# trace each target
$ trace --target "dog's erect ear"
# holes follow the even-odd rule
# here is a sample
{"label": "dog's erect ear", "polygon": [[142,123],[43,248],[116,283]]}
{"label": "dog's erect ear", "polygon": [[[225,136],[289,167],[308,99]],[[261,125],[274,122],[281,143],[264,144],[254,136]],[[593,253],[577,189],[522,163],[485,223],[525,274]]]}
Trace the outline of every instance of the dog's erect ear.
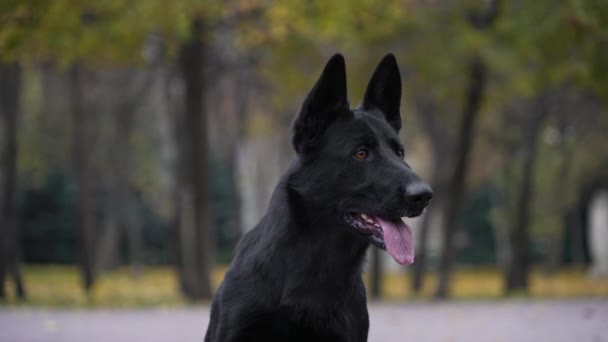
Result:
{"label": "dog's erect ear", "polygon": [[377,109],[382,111],[387,121],[397,132],[401,129],[402,123],[400,113],[400,107],[402,87],[400,73],[395,56],[389,53],[384,57],[376,68],[371,78],[364,96],[363,105],[363,109],[368,110]]}
{"label": "dog's erect ear", "polygon": [[335,54],[327,63],[320,77],[306,98],[297,117],[293,127],[293,136],[292,143],[297,153],[310,147],[314,147],[314,143],[318,140],[326,128],[342,113],[349,110],[347,95],[346,72],[344,57],[340,54]]}

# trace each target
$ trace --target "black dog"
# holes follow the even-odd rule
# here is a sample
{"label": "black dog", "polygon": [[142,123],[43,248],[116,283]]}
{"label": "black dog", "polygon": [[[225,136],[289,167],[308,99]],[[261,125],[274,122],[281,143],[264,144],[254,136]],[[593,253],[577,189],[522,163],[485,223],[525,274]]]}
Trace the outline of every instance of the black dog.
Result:
{"label": "black dog", "polygon": [[400,116],[401,80],[395,57],[391,54],[384,57],[371,77],[362,106],[353,110],[349,109],[344,58],[338,54],[329,60],[320,78],[306,99],[294,124],[292,142],[298,156],[281,179],[272,197],[268,211],[256,227],[244,236],[237,247],[235,257],[213,302],[210,321],[205,341],[367,341],[369,324],[365,290],[361,275],[365,254],[370,243],[387,250],[399,264],[411,264],[414,259],[414,245],[411,230],[400,218],[420,215],[432,197],[432,191],[403,160],[404,151],[398,135],[402,125]]}

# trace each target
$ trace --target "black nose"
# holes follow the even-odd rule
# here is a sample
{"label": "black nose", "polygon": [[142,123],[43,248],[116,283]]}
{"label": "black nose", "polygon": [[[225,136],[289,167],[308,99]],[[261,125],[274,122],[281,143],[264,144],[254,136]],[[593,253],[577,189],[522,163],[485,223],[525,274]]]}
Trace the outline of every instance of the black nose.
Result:
{"label": "black nose", "polygon": [[408,203],[420,209],[422,209],[427,206],[433,197],[433,192],[430,186],[423,182],[415,182],[417,183],[409,184],[406,188],[406,192],[405,196]]}

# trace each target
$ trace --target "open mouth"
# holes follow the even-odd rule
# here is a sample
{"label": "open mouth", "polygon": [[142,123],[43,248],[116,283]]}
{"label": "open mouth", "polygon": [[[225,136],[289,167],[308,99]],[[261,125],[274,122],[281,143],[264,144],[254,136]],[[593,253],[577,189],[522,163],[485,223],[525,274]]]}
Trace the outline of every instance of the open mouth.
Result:
{"label": "open mouth", "polygon": [[402,265],[413,263],[415,254],[413,237],[411,228],[399,218],[391,219],[385,219],[372,215],[354,212],[345,215],[345,221],[358,232],[368,237],[372,243],[378,247],[386,249],[396,262]]}

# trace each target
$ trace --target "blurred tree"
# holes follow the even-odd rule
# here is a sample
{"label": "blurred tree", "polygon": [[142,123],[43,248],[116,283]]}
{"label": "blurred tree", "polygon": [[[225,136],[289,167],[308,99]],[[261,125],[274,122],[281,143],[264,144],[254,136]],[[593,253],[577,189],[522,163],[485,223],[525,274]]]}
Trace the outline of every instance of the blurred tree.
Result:
{"label": "blurred tree", "polygon": [[528,120],[523,133],[523,149],[522,178],[518,192],[516,203],[516,214],[514,224],[512,228],[511,239],[512,259],[508,266],[506,277],[506,286],[507,292],[518,290],[527,290],[528,286],[528,276],[530,265],[530,237],[528,232],[530,224],[531,203],[533,203],[534,189],[533,179],[538,152],[538,148],[541,130],[548,114],[546,99],[541,96],[537,101]]}
{"label": "blurred tree", "polygon": [[[131,65],[138,62],[140,58],[141,41],[154,29],[159,28],[169,48],[170,56],[189,35],[186,23],[190,21],[191,9],[204,7],[210,17],[214,16],[213,6],[186,1],[176,2],[168,6],[159,2],[123,1],[101,4],[90,4],[85,2],[58,1],[51,3],[40,3],[29,1],[3,3],[3,14],[7,19],[0,36],[1,42],[13,58],[33,62],[44,60],[52,64],[58,64],[70,70],[77,64],[81,74],[88,74],[88,69],[126,64]],[[73,144],[73,155],[80,159],[73,165],[79,165],[81,176],[76,178],[82,179],[82,171],[95,167],[97,162],[91,157],[93,147]],[[116,138],[107,144],[113,146],[128,140],[128,126],[122,120],[130,121],[132,113],[119,113],[124,106],[119,103],[116,115]],[[74,126],[88,126],[86,134],[75,132],[74,141],[85,138],[90,142],[94,141],[92,129],[97,127],[90,124],[91,114],[96,112],[97,108],[90,108],[84,100],[78,100],[77,106],[72,105],[73,108],[86,106],[87,119],[83,121],[76,121]],[[116,177],[123,183],[112,188],[111,193],[128,191],[130,184],[125,184],[124,172],[115,171],[123,175]],[[113,148],[115,157],[128,153],[128,146]],[[121,212],[130,211],[129,206],[120,206],[121,200],[115,202],[114,208],[120,207]],[[115,158],[109,165],[115,165],[122,171],[125,161],[117,163]],[[77,86],[72,86],[71,89],[80,91],[80,97],[87,94]],[[133,237],[139,234],[128,234],[130,244],[137,241]],[[81,79],[70,73],[69,82]],[[84,87],[90,80],[84,82],[80,80],[80,88]],[[91,283],[91,275],[87,275],[85,283]],[[60,96],[51,96],[46,100],[53,101]],[[115,170],[111,168],[108,173],[113,175]],[[128,221],[121,215],[120,221]],[[89,152],[84,157],[82,150]],[[136,253],[131,256],[132,262],[135,258]],[[91,215],[78,215],[83,218]],[[78,114],[74,118],[82,119]],[[91,259],[86,254],[84,259]],[[80,200],[76,202],[83,207]],[[90,191],[85,189],[79,193]],[[98,201],[93,201],[96,207]],[[87,210],[89,214],[94,210]],[[196,147],[199,151],[201,146]]]}
{"label": "blurred tree", "polygon": [[132,273],[135,277],[140,275],[143,265],[143,234],[137,206],[137,191],[134,179],[135,158],[132,153],[133,147],[130,140],[134,134],[137,108],[147,99],[146,95],[152,84],[153,73],[145,73],[143,77],[136,77],[142,73],[132,68],[120,68],[113,73],[116,77],[114,89],[122,89],[123,97],[116,101],[115,108],[112,108],[112,139],[109,143],[109,163],[114,166],[108,173],[108,205],[106,223],[97,245],[98,250],[95,259],[96,269],[107,270],[118,264],[119,244],[123,232],[126,236],[128,253],[128,259],[131,265]]}
{"label": "blurred tree", "polygon": [[203,71],[207,31],[206,24],[201,17],[193,17],[191,27],[191,36],[189,40],[185,41],[180,50],[179,59],[185,90],[185,114],[184,119],[185,137],[183,142],[182,161],[181,165],[183,178],[180,188],[180,202],[183,207],[182,210],[191,209],[188,217],[181,218],[180,237],[180,249],[183,273],[181,279],[183,290],[188,297],[195,299],[210,299],[212,295],[210,276],[213,263],[213,236],[210,228],[211,218],[209,191],[209,167],[207,129],[204,94],[205,86]]}
{"label": "blurred tree", "polygon": [[[418,113],[429,112],[440,118],[444,131],[434,128],[421,118],[419,123],[431,140],[433,154],[440,154],[441,139],[436,138],[441,135],[454,145],[457,137],[464,138],[452,130],[456,125],[450,116],[450,106],[456,106],[453,99],[461,97],[454,93],[459,88],[457,84],[465,75],[459,73],[460,63],[471,55],[481,57],[488,69],[493,70],[487,77],[488,89],[483,110],[487,118],[482,117],[482,130],[488,130],[488,123],[494,125],[497,110],[510,103],[533,97],[569,79],[580,87],[586,87],[590,80],[601,78],[585,69],[595,64],[586,58],[598,55],[593,47],[602,45],[598,40],[601,30],[597,25],[603,11],[599,2],[578,2],[554,4],[541,1],[526,3],[502,3],[499,8],[502,13],[499,20],[490,28],[480,31],[486,21],[473,14],[467,14],[467,21],[457,19],[463,11],[462,4],[451,4],[420,6],[416,21],[403,37],[406,45],[416,46],[416,53],[409,54],[407,58],[415,69],[410,78],[410,95],[415,101]],[[424,267],[426,225],[424,221],[420,233],[422,237],[415,268],[414,286],[419,286],[422,279],[421,272]],[[492,167],[485,154],[483,162],[472,160],[474,170],[485,170]],[[514,125],[514,131],[506,131],[503,126],[497,128],[502,136],[517,135],[522,127]],[[510,219],[500,222],[493,220],[496,226],[503,226],[510,231],[516,225]],[[511,249],[511,245],[497,236],[498,250]],[[565,24],[576,22],[578,43],[567,41],[573,38],[572,26]],[[450,170],[444,166],[449,165],[451,156],[442,154],[443,170]],[[445,225],[455,225],[456,220],[441,222]],[[447,236],[443,243],[449,245],[453,239]],[[441,193],[455,194],[447,187]],[[503,161],[502,166],[507,168],[510,164]],[[517,216],[514,208],[509,215]],[[579,48],[575,53],[572,49],[573,45]],[[434,202],[430,214],[437,207]],[[517,183],[516,189],[521,189],[521,183]],[[472,0],[469,5],[480,4]],[[529,201],[522,209],[531,206]],[[443,217],[450,217],[446,210]],[[478,174],[470,176],[478,180]],[[555,9],[547,12],[547,8]]]}
{"label": "blurred tree", "polygon": [[413,291],[417,293],[423,286],[424,274],[429,263],[428,242],[431,226],[437,226],[454,225],[454,222],[442,222],[449,193],[448,186],[454,169],[456,154],[453,150],[458,136],[456,129],[459,125],[458,116],[454,114],[454,108],[459,107],[467,94],[458,91],[462,88],[462,80],[467,78],[466,60],[470,59],[471,51],[477,53],[484,52],[482,48],[486,42],[485,37],[473,30],[462,14],[462,3],[431,3],[415,2],[416,15],[410,25],[406,26],[400,39],[408,73],[405,90],[406,102],[411,102],[411,109],[416,115],[416,127],[427,138],[430,163],[428,180],[434,189],[434,200],[427,209],[417,232],[418,243],[411,285]]}
{"label": "blurred tree", "polygon": [[[545,256],[544,269],[549,274],[555,274],[561,265],[566,244],[569,225],[574,226],[576,222],[567,222],[567,218],[575,203],[577,187],[574,178],[580,169],[574,155],[575,149],[574,142],[577,138],[581,120],[592,121],[591,117],[594,110],[585,105],[584,101],[578,101],[576,91],[567,88],[558,89],[553,99],[548,101],[549,111],[553,112],[553,118],[549,117],[540,138],[538,157],[538,164],[543,166],[543,172],[537,171],[534,176],[538,189],[546,191],[539,191],[532,209],[532,216],[536,218],[531,226],[532,233],[542,237]],[[585,110],[577,116],[572,115],[576,107]],[[581,242],[577,242],[575,251],[580,252]],[[572,237],[574,241],[581,234],[577,234]]]}
{"label": "blurred tree", "polygon": [[[557,4],[541,1],[518,6],[512,4],[505,8],[509,12],[507,16],[515,27],[509,35],[502,31],[502,38],[506,38],[505,47],[510,47],[512,65],[507,69],[503,69],[503,73],[510,72],[507,88],[515,100],[524,95],[527,111],[514,127],[516,152],[515,159],[509,158],[516,167],[521,167],[521,171],[515,172],[517,183],[509,183],[517,190],[509,197],[512,202],[507,207],[511,210],[506,221],[512,219],[510,233],[510,250],[505,277],[505,291],[527,291],[529,269],[531,264],[531,236],[530,228],[544,221],[544,225],[553,227],[551,235],[556,236],[561,233],[558,225],[550,223],[546,218],[553,217],[554,222],[561,220],[566,211],[564,199],[571,197],[569,189],[576,188],[569,184],[577,178],[567,176],[570,170],[558,167],[554,171],[562,174],[558,184],[538,183],[536,174],[550,174],[545,163],[542,170],[535,171],[542,135],[550,119],[566,109],[564,105],[551,107],[550,103],[560,103],[566,94],[576,93],[575,88],[585,92],[591,91],[602,96],[596,79],[604,77],[593,73],[594,60],[602,48],[605,34],[601,26],[608,9],[605,2],[598,1],[561,3]],[[547,198],[542,195],[552,192],[554,187],[560,189],[560,195]],[[537,211],[540,202],[535,199],[535,194],[544,200],[542,213]],[[533,27],[528,34],[522,35],[520,30]],[[557,211],[546,210],[554,206],[561,209]],[[575,115],[573,111],[565,115]],[[547,8],[553,8],[548,13]],[[573,160],[567,163],[577,163]]]}
{"label": "blurred tree", "polygon": [[[469,156],[475,132],[476,122],[484,95],[488,76],[487,66],[483,56],[476,54],[470,58],[468,69],[468,87],[459,130],[458,141],[455,152],[456,159],[453,172],[447,189],[448,195],[443,221],[443,230],[442,249],[439,267],[439,279],[435,298],[446,298],[449,294],[449,279],[454,256],[453,239],[461,203],[465,189],[464,183],[469,163]],[[470,25],[477,30],[482,31],[493,25],[499,13],[500,1],[488,1],[482,10],[468,10],[467,15]]]}
{"label": "blurred tree", "polygon": [[94,241],[95,217],[95,204],[92,191],[92,180],[90,175],[89,160],[90,152],[89,133],[87,129],[82,90],[83,86],[81,65],[76,62],[70,67],[69,76],[70,109],[72,128],[72,170],[76,188],[75,200],[77,237],[80,251],[79,261],[83,278],[83,283],[86,293],[90,292],[94,282],[93,258],[95,247]]}
{"label": "blurred tree", "polygon": [[[86,63],[98,63],[110,61],[126,60],[132,56],[127,46],[136,46],[133,39],[141,38],[143,30],[133,25],[136,21],[131,21],[133,2],[125,1],[93,5],[83,1],[74,2],[61,0],[52,2],[22,1],[9,1],[4,3],[3,13],[4,17],[0,44],[7,54],[7,58],[29,62],[41,60],[51,60],[68,67],[69,105],[72,126],[72,170],[76,186],[75,205],[77,209],[77,228],[80,250],[79,264],[82,270],[83,284],[86,291],[90,290],[94,282],[93,260],[94,252],[95,210],[96,203],[94,197],[90,172],[90,138],[91,132],[87,130],[87,120],[83,90],[83,77]],[[112,45],[115,49],[107,49]]]}
{"label": "blurred tree", "polygon": [[430,176],[428,180],[432,187],[434,192],[433,200],[426,210],[421,223],[417,230],[418,244],[416,255],[416,261],[413,266],[413,273],[411,277],[411,288],[414,293],[418,293],[422,289],[424,277],[428,262],[428,242],[431,224],[434,216],[439,217],[443,206],[447,187],[447,181],[449,176],[445,165],[449,165],[451,160],[450,145],[453,139],[450,127],[444,124],[442,117],[443,106],[438,99],[428,93],[418,95],[414,102],[416,117],[419,126],[430,141],[431,152],[430,171]]}
{"label": "blurred tree", "polygon": [[20,269],[20,250],[18,224],[17,219],[18,215],[17,210],[17,159],[18,147],[17,143],[18,121],[20,115],[21,67],[18,63],[0,60],[0,117],[2,121],[0,125],[3,129],[0,136],[4,138],[0,145],[1,149],[0,160],[0,175],[2,179],[0,189],[2,193],[0,201],[0,298],[5,298],[5,276],[8,271],[12,278],[15,285],[15,293],[19,299],[24,299],[26,294]]}
{"label": "blurred tree", "polygon": [[[201,97],[202,77],[202,50],[191,44],[201,37],[188,38],[203,32],[197,31],[190,33],[186,26],[198,9],[205,8],[206,15],[213,16],[218,13],[214,4],[198,4],[193,1],[166,3],[129,0],[91,4],[86,1],[59,0],[52,2],[22,1],[10,1],[2,4],[3,17],[0,38],[0,45],[7,53],[7,57],[13,60],[33,61],[49,60],[67,68],[68,73],[72,130],[72,165],[76,185],[77,227],[81,251],[80,261],[85,289],[89,290],[94,282],[93,266],[96,201],[91,176],[91,131],[87,130],[87,111],[83,92],[84,82],[83,78],[88,66],[131,65],[142,61],[142,48],[145,38],[155,29],[160,29],[170,51],[175,52],[179,45],[184,44],[182,58],[178,63],[185,68],[182,73],[186,87],[186,112],[190,121],[185,127],[193,130],[187,153],[182,154],[195,165],[194,176],[190,178],[195,186],[193,214],[200,239],[189,240],[184,236],[184,243],[202,241],[209,243],[210,223],[207,198],[207,149]],[[193,266],[208,266],[194,271],[207,278],[206,284],[200,283],[189,289],[190,294],[198,293],[198,297],[209,297],[211,292],[208,280],[209,264],[212,249],[195,244],[193,248],[199,258]],[[121,122],[122,131],[118,132],[123,144],[127,139],[129,125]],[[117,120],[130,120],[125,113],[119,109]],[[137,258],[137,243],[131,245],[133,259]],[[192,165],[187,164],[186,169],[190,170]],[[123,171],[119,178],[126,176]]]}

